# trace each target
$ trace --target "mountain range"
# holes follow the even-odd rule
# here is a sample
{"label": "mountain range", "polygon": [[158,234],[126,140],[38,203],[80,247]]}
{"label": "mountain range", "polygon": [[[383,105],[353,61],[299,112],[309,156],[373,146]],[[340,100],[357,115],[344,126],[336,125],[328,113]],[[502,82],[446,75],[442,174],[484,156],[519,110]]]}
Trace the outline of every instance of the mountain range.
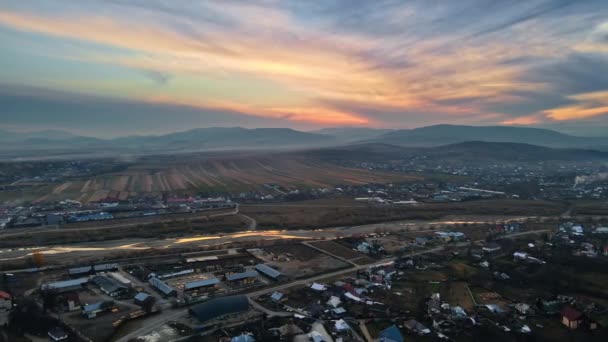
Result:
{"label": "mountain range", "polygon": [[[457,144],[471,141],[493,143],[515,143],[558,148],[608,150],[608,137],[584,137],[574,136],[546,129],[503,126],[474,126],[436,125],[412,129],[395,130],[364,128],[328,128],[311,132],[306,132],[285,128],[260,128],[222,127],[200,128],[162,135],[130,136],[111,139],[104,139],[74,135],[68,132],[53,130],[23,133],[6,131],[0,131],[0,152],[3,156],[54,153],[81,153],[101,151],[105,153],[127,153],[138,154],[188,152],[210,150],[293,149],[326,147],[363,144],[370,146],[386,144],[402,147],[428,147]],[[512,145],[515,150],[521,145]],[[493,145],[484,145],[485,149]]]}
{"label": "mountain range", "polygon": [[387,162],[393,160],[406,160],[422,156],[427,159],[464,162],[513,161],[527,162],[548,161],[608,161],[608,152],[586,149],[564,148],[555,148],[522,143],[500,142],[467,141],[459,143],[429,147],[405,147],[381,143],[366,143],[307,150],[308,155],[321,159],[331,161]]}

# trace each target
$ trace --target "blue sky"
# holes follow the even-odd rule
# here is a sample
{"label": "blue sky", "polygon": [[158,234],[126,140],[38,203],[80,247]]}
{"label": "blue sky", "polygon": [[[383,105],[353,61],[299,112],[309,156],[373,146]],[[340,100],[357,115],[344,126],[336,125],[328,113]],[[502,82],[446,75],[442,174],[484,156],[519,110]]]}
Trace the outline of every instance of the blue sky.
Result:
{"label": "blue sky", "polygon": [[77,133],[106,137],[129,134],[162,133],[198,127],[221,126],[315,128],[341,126],[408,128],[441,123],[481,125],[519,125],[551,128],[581,135],[601,135],[608,131],[608,2],[599,0],[459,1],[272,1],[188,1],[124,0],[96,1],[42,0],[0,3],[0,41],[4,49],[0,57],[0,127],[13,130],[64,129]]}

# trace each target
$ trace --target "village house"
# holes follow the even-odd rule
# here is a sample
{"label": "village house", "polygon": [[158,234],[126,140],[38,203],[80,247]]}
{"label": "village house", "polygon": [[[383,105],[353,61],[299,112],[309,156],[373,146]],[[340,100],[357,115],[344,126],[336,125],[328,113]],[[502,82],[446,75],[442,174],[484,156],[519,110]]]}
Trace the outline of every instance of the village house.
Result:
{"label": "village house", "polygon": [[49,337],[51,340],[56,342],[61,341],[67,341],[68,339],[68,335],[66,331],[60,327],[52,327],[47,333]]}
{"label": "village house", "polygon": [[562,324],[571,329],[577,329],[580,325],[583,320],[583,314],[577,310],[571,307],[568,306],[561,310]]}

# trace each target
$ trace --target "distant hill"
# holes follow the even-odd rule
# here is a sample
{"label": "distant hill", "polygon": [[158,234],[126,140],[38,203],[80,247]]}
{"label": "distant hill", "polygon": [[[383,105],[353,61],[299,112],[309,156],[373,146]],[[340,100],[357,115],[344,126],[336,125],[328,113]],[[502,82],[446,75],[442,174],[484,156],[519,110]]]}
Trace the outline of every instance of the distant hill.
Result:
{"label": "distant hill", "polygon": [[47,141],[54,140],[64,140],[78,137],[78,136],[69,132],[60,130],[46,130],[26,132],[14,132],[6,130],[0,130],[0,141],[25,141],[33,139],[39,139]]}
{"label": "distant hill", "polygon": [[504,126],[471,126],[449,125],[437,125],[407,130],[398,130],[386,133],[376,138],[368,140],[371,142],[378,142],[403,146],[436,146],[471,141],[504,142],[524,143],[528,144],[555,147],[578,148],[590,148],[608,150],[608,138],[580,137],[569,135],[546,129]]}
{"label": "distant hill", "polygon": [[44,132],[21,133],[15,132],[0,132],[0,140],[3,144],[0,148],[1,154],[6,157],[14,157],[28,154],[34,156],[43,156],[48,153],[59,153],[65,155],[92,152],[108,154],[119,154],[123,153],[140,154],[175,152],[175,153],[209,150],[235,150],[302,148],[337,145],[338,140],[332,136],[298,131],[286,128],[267,128],[249,129],[238,127],[217,127],[213,128],[201,128],[163,135],[137,136],[131,136],[112,139],[102,139],[65,134]]}
{"label": "distant hill", "polygon": [[314,133],[328,135],[334,137],[339,140],[343,142],[353,142],[377,138],[385,134],[394,131],[390,129],[379,129],[360,127],[335,127],[333,128],[326,128],[311,132]]}
{"label": "distant hill", "polygon": [[335,142],[335,138],[325,135],[298,131],[286,128],[265,128],[249,129],[238,127],[227,128],[223,127],[215,127],[211,128],[201,128],[159,136],[137,136],[118,138],[111,141],[114,146],[122,146],[131,148],[146,149],[156,148],[167,149],[181,148],[188,149],[224,149],[228,148],[237,149],[267,148],[274,149],[289,147],[303,147],[329,145]]}
{"label": "distant hill", "polygon": [[436,158],[447,159],[457,159],[461,161],[472,160],[535,161],[547,161],[551,160],[562,161],[608,160],[608,152],[603,152],[595,150],[583,149],[575,149],[553,148],[535,145],[520,143],[504,143],[473,141],[466,142],[430,148],[424,153]]}
{"label": "distant hill", "polygon": [[[122,154],[128,155],[170,153],[222,150],[248,150],[261,149],[270,150],[293,149],[314,149],[344,145],[349,145],[341,149],[332,149],[333,153],[342,153],[344,157],[367,153],[367,158],[385,158],[389,155],[393,156],[408,152],[400,149],[407,147],[413,148],[442,146],[472,141],[481,142],[516,143],[558,148],[608,150],[608,138],[577,137],[545,129],[499,126],[471,126],[438,125],[408,130],[393,130],[349,127],[324,129],[313,132],[304,132],[286,128],[262,128],[250,129],[238,127],[222,127],[200,128],[163,135],[131,136],[111,139],[102,139],[75,135],[68,132],[53,130],[34,132],[13,132],[0,130],[0,158],[31,158],[78,155],[90,156],[102,154],[106,156]],[[508,154],[507,145],[496,146],[484,145],[484,148],[499,148]],[[519,146],[514,149],[519,153],[532,147]],[[467,145],[466,150],[471,150],[476,146]]]}
{"label": "distant hill", "polygon": [[504,143],[473,141],[432,147],[407,147],[378,143],[361,144],[313,150],[308,153],[320,159],[337,161],[344,160],[383,162],[394,160],[405,159],[423,155],[431,159],[450,161],[472,162],[477,161],[547,161],[551,160],[560,161],[608,160],[608,152],[584,149],[573,149],[553,148],[535,145],[519,143]]}

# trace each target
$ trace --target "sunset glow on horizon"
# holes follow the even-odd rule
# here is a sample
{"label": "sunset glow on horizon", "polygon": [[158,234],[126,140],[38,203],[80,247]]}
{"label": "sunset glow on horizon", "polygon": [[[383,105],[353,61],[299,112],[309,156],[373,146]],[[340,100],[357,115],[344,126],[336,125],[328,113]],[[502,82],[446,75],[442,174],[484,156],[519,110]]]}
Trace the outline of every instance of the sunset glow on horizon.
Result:
{"label": "sunset glow on horizon", "polygon": [[[403,128],[442,123],[481,125],[526,125],[570,130],[608,127],[608,3],[603,1],[444,1],[431,5],[424,1],[125,1],[120,0],[91,2],[55,0],[0,3],[0,38],[4,50],[0,60],[0,100],[5,107],[1,128],[64,128],[100,136],[127,134],[139,131],[132,124],[141,123],[139,130],[154,133],[206,126],[283,127],[306,129],[340,126]],[[102,123],[98,128],[87,127],[87,119]]]}

